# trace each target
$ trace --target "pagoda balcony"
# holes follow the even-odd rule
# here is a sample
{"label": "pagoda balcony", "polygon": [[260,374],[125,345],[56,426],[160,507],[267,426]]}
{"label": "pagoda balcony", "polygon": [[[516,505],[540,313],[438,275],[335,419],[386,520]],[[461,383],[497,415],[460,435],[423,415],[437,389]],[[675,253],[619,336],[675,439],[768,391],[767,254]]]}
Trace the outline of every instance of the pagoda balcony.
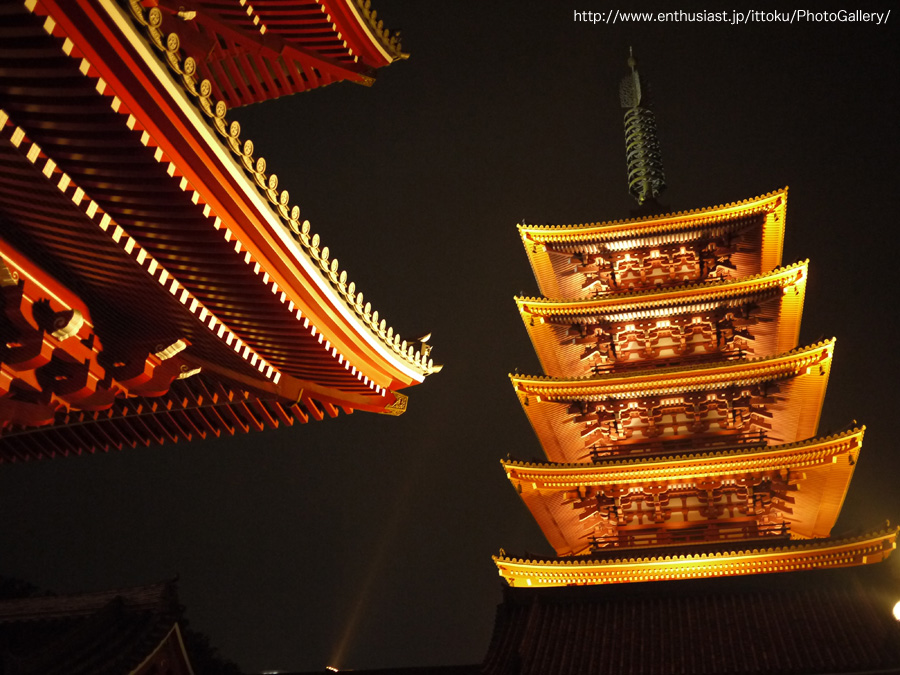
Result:
{"label": "pagoda balcony", "polygon": [[739,347],[729,346],[724,349],[715,349],[709,352],[674,356],[670,358],[655,358],[651,360],[618,360],[595,364],[590,367],[589,374],[598,375],[616,372],[621,373],[634,372],[656,368],[677,367],[691,367],[703,364],[752,358],[754,354]]}

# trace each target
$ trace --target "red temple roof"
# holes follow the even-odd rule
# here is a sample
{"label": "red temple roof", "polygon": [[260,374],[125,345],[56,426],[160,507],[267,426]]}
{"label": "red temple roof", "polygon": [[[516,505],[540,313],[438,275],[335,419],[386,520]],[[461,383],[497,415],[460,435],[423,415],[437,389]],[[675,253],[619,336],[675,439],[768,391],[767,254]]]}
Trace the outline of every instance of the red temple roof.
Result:
{"label": "red temple roof", "polygon": [[[241,389],[254,399],[279,401],[279,406],[304,406],[295,417],[335,415],[338,408],[402,413],[406,398],[397,392],[436,371],[424,340],[404,341],[377,313],[300,214],[262,159],[254,156],[252,142],[241,140],[239,125],[225,121],[226,107],[196,75],[197,63],[180,50],[178,35],[160,33],[161,9],[144,10],[139,2],[98,6],[87,0],[60,6],[52,0],[9,6],[4,18],[15,39],[0,46],[0,217],[16,226],[5,230],[9,267],[38,301],[49,286],[34,281],[55,277],[93,318],[82,338],[104,346],[106,360],[91,356],[90,381],[108,389],[111,364],[128,361],[153,342],[150,354],[178,343],[187,370],[201,368],[230,390]],[[29,370],[23,362],[4,375],[7,384]],[[57,425],[72,412],[68,407],[54,418]],[[351,14],[368,11],[335,2]],[[28,321],[30,304],[15,308]],[[24,205],[20,195],[31,194],[34,204]],[[50,340],[48,354],[60,348]]]}
{"label": "red temple roof", "polygon": [[192,670],[178,623],[181,613],[173,583],[161,583],[147,586],[73,595],[48,595],[0,601],[0,662],[4,675],[117,675],[124,673],[143,675],[164,672],[174,675],[192,675]]}
{"label": "red temple roof", "polygon": [[248,104],[300,92],[344,80],[369,85],[373,82],[375,69],[407,56],[401,49],[398,35],[390,35],[368,3],[360,0],[259,0],[249,3],[239,0],[156,0],[152,3],[133,3],[134,11],[143,15],[141,7],[155,6],[147,20],[164,35],[178,33],[183,50],[195,61],[200,78],[209,80],[214,96],[232,106]]}

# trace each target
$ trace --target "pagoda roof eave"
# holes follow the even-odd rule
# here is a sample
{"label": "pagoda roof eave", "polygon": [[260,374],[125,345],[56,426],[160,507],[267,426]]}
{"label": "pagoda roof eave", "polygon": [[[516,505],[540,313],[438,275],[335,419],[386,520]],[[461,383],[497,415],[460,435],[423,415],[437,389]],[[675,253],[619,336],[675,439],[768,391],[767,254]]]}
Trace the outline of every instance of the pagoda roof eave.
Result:
{"label": "pagoda roof eave", "polygon": [[533,394],[551,400],[567,400],[598,396],[635,395],[644,391],[648,392],[669,393],[708,384],[732,381],[747,382],[786,376],[807,368],[810,364],[831,359],[836,339],[832,338],[776,356],[692,365],[639,370],[627,374],[613,373],[570,379],[509,374],[511,382],[521,398]]}
{"label": "pagoda roof eave", "polygon": [[505,555],[493,556],[499,574],[512,586],[548,587],[574,585],[595,585],[678,579],[706,578],[780,572],[805,569],[823,569],[876,563],[888,558],[895,548],[899,527],[889,527],[850,538],[831,538],[795,541],[778,540],[776,546],[765,540],[729,544],[725,548],[708,544],[672,546],[642,553],[641,549],[611,550],[595,555],[551,559],[516,558]]}
{"label": "pagoda roof eave", "polygon": [[557,240],[601,240],[615,238],[636,236],[648,231],[672,231],[709,223],[735,219],[760,212],[770,212],[776,209],[785,210],[788,188],[785,187],[760,196],[716,206],[693,209],[660,215],[654,215],[611,221],[565,225],[517,225],[524,241],[542,243]]}
{"label": "pagoda roof eave", "polygon": [[669,288],[656,288],[610,294],[598,297],[572,300],[535,297],[516,296],[515,301],[521,314],[540,317],[599,315],[629,311],[633,312],[648,311],[652,308],[684,305],[699,302],[721,300],[763,292],[775,288],[783,288],[807,277],[809,260],[805,260],[745,278],[730,280],[715,280]]}
{"label": "pagoda roof eave", "polygon": [[815,462],[826,457],[829,462],[834,454],[861,446],[865,430],[864,426],[827,436],[812,438],[792,443],[706,451],[657,456],[650,459],[642,457],[603,458],[593,463],[531,462],[503,458],[501,463],[511,481],[517,478],[526,479],[525,474],[518,473],[527,469],[527,481],[538,484],[538,488],[549,487],[552,480],[554,488],[564,489],[565,485],[597,485],[616,484],[633,480],[645,481],[671,480],[682,477],[679,471],[683,469],[684,475],[697,476],[726,475],[740,471],[771,470],[794,467],[799,456],[816,453]]}

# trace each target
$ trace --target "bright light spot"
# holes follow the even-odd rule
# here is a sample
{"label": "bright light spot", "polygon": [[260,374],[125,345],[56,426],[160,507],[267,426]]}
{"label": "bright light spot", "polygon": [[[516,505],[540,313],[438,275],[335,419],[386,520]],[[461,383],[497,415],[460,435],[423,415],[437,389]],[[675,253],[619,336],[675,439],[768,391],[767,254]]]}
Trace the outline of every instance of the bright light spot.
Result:
{"label": "bright light spot", "polygon": [[896,620],[900,621],[900,601],[899,601],[894,605],[893,610],[893,615]]}
{"label": "bright light spot", "polygon": [[327,665],[326,670],[333,672],[339,672],[338,669],[338,668],[332,666],[328,666]]}

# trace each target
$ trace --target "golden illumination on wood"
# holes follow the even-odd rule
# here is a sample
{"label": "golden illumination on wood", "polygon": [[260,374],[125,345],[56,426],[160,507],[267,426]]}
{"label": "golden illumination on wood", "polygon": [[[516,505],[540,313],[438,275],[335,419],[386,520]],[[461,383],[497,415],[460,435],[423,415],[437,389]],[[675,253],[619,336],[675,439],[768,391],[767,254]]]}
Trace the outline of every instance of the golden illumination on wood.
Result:
{"label": "golden illumination on wood", "polygon": [[770,270],[781,264],[787,192],[786,188],[759,197],[726,205],[671,214],[610,222],[556,226],[519,224],[519,231],[542,295],[553,298],[576,298],[594,294],[663,284],[672,285],[711,278],[741,278]]}
{"label": "golden illumination on wood", "polygon": [[608,459],[592,464],[534,464],[507,460],[502,462],[507,476],[559,555],[579,555],[595,547],[743,537],[760,534],[789,532],[793,538],[828,537],[841,509],[858,458],[865,429],[861,428],[832,436],[783,445],[666,455],[650,458]]}
{"label": "golden illumination on wood", "polygon": [[781,261],[787,189],[719,207],[605,223],[557,226],[519,224],[519,231],[543,297],[516,297],[516,303],[546,376],[510,375],[511,382],[550,463],[502,462],[506,475],[561,559],[521,560],[502,555],[494,559],[510,585],[544,586],[615,583],[747,574],[860,564],[882,560],[895,546],[896,528],[854,540],[828,540],[845,498],[862,443],[863,427],[815,439],[830,371],[834,339],[797,349],[808,273],[808,260],[777,268]]}
{"label": "golden illumination on wood", "polygon": [[761,435],[770,443],[790,443],[815,435],[830,370],[834,339],[774,357],[729,361],[680,368],[676,367],[602,375],[578,380],[510,375],[511,381],[550,462],[580,462],[594,455],[662,451],[661,443],[679,441],[704,444],[711,442],[742,442]]}
{"label": "golden illumination on wood", "polygon": [[762,540],[741,542],[732,548],[713,550],[698,546],[696,552],[683,548],[655,548],[645,552],[639,549],[615,552],[615,557],[574,557],[549,560],[518,559],[502,555],[493,557],[500,575],[512,586],[548,587],[705,578],[832,568],[875,563],[886,559],[896,547],[897,527],[889,528],[850,539],[826,539],[802,542]]}
{"label": "golden illumination on wood", "polygon": [[597,374],[615,369],[644,367],[648,365],[685,364],[751,356],[769,356],[786,352],[797,346],[806,286],[808,261],[740,280],[707,282],[676,287],[663,287],[577,300],[555,300],[539,298],[516,298],[519,311],[545,372],[554,377]]}

